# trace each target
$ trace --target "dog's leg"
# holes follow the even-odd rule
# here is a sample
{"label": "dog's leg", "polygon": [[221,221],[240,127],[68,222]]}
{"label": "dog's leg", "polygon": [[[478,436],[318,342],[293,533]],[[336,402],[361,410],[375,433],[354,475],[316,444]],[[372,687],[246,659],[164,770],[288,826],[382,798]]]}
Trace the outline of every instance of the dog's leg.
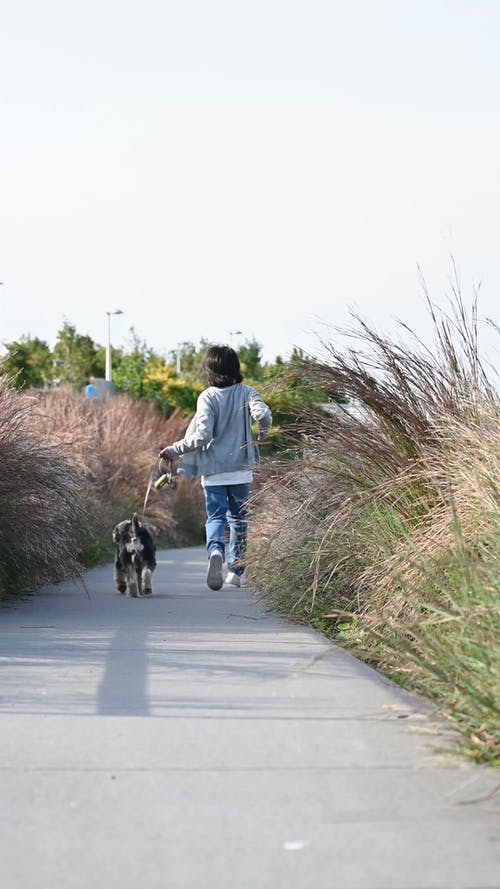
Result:
{"label": "dog's leg", "polygon": [[135,573],[135,578],[138,594],[138,596],[141,596],[143,591],[142,584],[142,572],[143,562],[141,557],[139,553],[136,553],[132,558],[132,562],[134,567]]}
{"label": "dog's leg", "polygon": [[152,595],[152,573],[150,568],[144,567],[142,571],[142,589],[143,595]]}
{"label": "dog's leg", "polygon": [[117,590],[122,594],[126,593],[127,587],[127,578],[126,573],[121,563],[117,557],[115,563],[115,567],[114,578]]}
{"label": "dog's leg", "polygon": [[127,595],[133,597],[140,597],[140,592],[137,581],[137,574],[135,568],[131,563],[127,567]]}

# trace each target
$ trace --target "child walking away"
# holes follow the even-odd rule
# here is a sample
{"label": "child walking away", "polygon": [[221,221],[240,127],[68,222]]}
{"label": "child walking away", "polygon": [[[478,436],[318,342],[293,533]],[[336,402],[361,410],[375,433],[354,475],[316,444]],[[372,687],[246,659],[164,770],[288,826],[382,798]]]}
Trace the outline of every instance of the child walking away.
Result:
{"label": "child walking away", "polygon": [[[199,396],[195,415],[189,425],[184,438],[160,450],[160,456],[171,459],[181,457],[179,473],[200,476],[204,493],[206,512],[206,541],[208,560],[207,584],[211,590],[219,590],[223,584],[222,568],[225,559],[226,541],[226,525],[229,521],[229,545],[226,582],[239,587],[243,573],[247,534],[248,499],[250,494],[254,467],[259,461],[258,442],[265,440],[272,424],[272,412],[255,389],[243,383],[238,354],[227,345],[211,345],[205,353],[201,367],[209,385]],[[254,437],[251,425],[252,418],[258,425],[258,438]]]}

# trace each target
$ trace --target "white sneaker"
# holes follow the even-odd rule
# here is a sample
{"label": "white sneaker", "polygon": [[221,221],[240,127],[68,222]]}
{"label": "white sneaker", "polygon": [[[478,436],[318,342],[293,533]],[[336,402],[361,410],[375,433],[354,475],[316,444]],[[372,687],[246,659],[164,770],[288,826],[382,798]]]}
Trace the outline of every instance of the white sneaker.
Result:
{"label": "white sneaker", "polygon": [[207,574],[207,584],[212,591],[220,590],[223,584],[222,571],[222,567],[223,561],[221,553],[215,550],[210,556]]}
{"label": "white sneaker", "polygon": [[227,575],[225,581],[226,584],[232,585],[236,587],[241,587],[241,577],[235,573],[230,571]]}

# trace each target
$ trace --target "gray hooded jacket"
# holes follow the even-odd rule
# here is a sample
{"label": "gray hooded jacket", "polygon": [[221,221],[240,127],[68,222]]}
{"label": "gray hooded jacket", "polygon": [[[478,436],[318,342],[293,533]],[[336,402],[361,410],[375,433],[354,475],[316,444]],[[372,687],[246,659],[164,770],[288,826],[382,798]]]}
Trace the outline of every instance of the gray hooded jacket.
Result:
{"label": "gray hooded jacket", "polygon": [[259,460],[259,450],[251,429],[251,419],[255,420],[258,425],[259,434],[268,432],[272,424],[272,415],[269,408],[255,389],[242,383],[223,388],[210,387],[203,391],[198,398],[196,414],[192,419],[183,438],[169,447],[170,457],[181,456],[180,474],[204,476],[212,475],[217,473],[252,469]]}

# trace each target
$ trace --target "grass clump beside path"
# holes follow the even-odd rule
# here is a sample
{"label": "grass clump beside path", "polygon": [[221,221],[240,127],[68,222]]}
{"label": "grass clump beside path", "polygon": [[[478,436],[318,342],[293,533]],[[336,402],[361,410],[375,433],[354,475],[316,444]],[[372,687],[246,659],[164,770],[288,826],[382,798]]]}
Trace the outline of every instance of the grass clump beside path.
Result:
{"label": "grass clump beside path", "polygon": [[261,595],[281,612],[320,627],[341,644],[401,684],[432,699],[456,724],[463,749],[474,759],[500,764],[500,414],[498,396],[479,359],[475,305],[469,320],[458,293],[454,297],[451,317],[431,310],[436,332],[436,349],[428,350],[403,327],[405,345],[382,336],[357,317],[355,346],[343,349],[326,342],[327,360],[306,362],[300,372],[310,383],[350,398],[350,405],[306,410],[296,426],[297,444],[284,461],[275,460],[266,467],[252,505],[252,531],[248,570]]}
{"label": "grass clump beside path", "polygon": [[57,580],[64,576],[75,576],[80,570],[78,554],[82,540],[90,533],[91,514],[87,508],[84,479],[74,471],[67,458],[49,438],[40,435],[32,422],[32,400],[9,387],[9,381],[4,379],[0,383],[0,533],[0,598],[6,598]]}
{"label": "grass clump beside path", "polygon": [[[113,557],[112,526],[136,511],[141,514],[150,471],[160,447],[182,435],[188,420],[177,412],[166,418],[154,406],[125,395],[89,400],[69,388],[47,391],[18,392],[5,377],[0,380],[0,592],[0,601],[36,589],[41,585],[79,575],[84,567]],[[178,546],[201,542],[202,536],[203,508],[199,486],[186,479],[180,479],[175,490],[167,488],[151,494],[145,518],[159,544]]]}

